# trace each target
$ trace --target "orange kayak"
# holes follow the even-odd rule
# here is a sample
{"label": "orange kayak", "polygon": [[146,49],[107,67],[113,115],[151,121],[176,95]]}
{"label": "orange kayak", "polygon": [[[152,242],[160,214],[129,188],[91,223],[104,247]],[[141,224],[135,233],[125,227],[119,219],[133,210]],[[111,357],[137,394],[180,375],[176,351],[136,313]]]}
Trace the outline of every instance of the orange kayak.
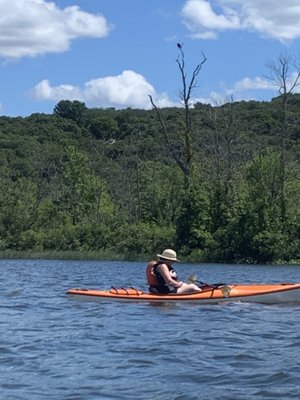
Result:
{"label": "orange kayak", "polygon": [[277,284],[228,284],[209,285],[203,286],[201,292],[186,294],[156,294],[147,292],[134,288],[112,288],[109,290],[99,290],[83,288],[74,288],[67,291],[68,297],[72,299],[79,299],[91,301],[105,301],[160,302],[190,302],[202,304],[207,304],[238,301],[270,304],[283,303],[300,302],[300,283],[279,283]]}

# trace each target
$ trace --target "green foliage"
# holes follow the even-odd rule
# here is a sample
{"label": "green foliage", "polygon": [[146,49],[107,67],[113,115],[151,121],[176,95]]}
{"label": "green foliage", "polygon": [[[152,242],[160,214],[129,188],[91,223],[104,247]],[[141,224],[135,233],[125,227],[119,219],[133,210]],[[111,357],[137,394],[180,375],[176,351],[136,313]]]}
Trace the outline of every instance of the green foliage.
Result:
{"label": "green foliage", "polygon": [[158,161],[147,161],[139,163],[139,191],[140,211],[141,219],[144,221],[152,221],[162,226],[174,226],[176,220],[180,211],[182,200],[184,194],[183,187],[183,177],[179,170],[171,166],[165,165]]}
{"label": "green foliage", "polygon": [[[193,126],[191,133],[191,162],[187,181],[183,171],[167,149],[165,138],[153,110],[88,109],[83,102],[63,100],[57,104],[52,115],[34,114],[26,118],[0,117],[0,250],[30,252],[72,252],[111,254],[119,255],[122,259],[151,257],[165,247],[175,247],[180,255],[190,261],[235,262],[295,262],[300,260],[300,153],[299,122],[300,108],[299,95],[289,98],[287,117],[288,128],[285,139],[285,175],[282,174],[282,147],[280,143],[281,124],[279,115],[280,99],[275,99],[271,102],[232,102],[218,108],[198,103],[191,111]],[[161,110],[174,151],[180,160],[185,160],[183,109],[167,108]],[[285,219],[281,212],[284,201]]]}
{"label": "green foliage", "polygon": [[108,117],[99,117],[94,119],[93,119],[90,124],[90,130],[93,135],[96,139],[100,139],[106,141],[112,139],[114,139],[118,130],[118,126],[117,122],[113,119]]}
{"label": "green foliage", "polygon": [[115,233],[116,234],[114,242],[114,250],[121,254],[124,253],[133,258],[140,258],[142,254],[152,256],[161,250],[162,247],[174,247],[175,243],[175,233],[174,228],[161,226],[154,223],[139,222],[134,224],[126,224],[120,227]]}
{"label": "green foliage", "polygon": [[85,121],[85,117],[87,109],[84,103],[78,101],[62,100],[55,106],[54,110],[54,114],[59,116],[63,118],[66,118],[72,120],[78,124],[80,126],[84,125]]}
{"label": "green foliage", "polygon": [[176,226],[177,230],[177,242],[179,247],[185,250],[184,252],[187,253],[191,250],[200,249],[204,249],[210,246],[213,240],[211,233],[209,229],[211,221],[209,212],[210,208],[209,200],[207,191],[203,185],[192,185],[185,193],[182,202],[181,212],[177,220]]}
{"label": "green foliage", "polygon": [[261,262],[272,262],[279,259],[286,259],[288,255],[286,253],[288,241],[288,236],[282,232],[266,231],[261,231],[254,236],[253,241],[253,249],[256,254],[256,258]]}

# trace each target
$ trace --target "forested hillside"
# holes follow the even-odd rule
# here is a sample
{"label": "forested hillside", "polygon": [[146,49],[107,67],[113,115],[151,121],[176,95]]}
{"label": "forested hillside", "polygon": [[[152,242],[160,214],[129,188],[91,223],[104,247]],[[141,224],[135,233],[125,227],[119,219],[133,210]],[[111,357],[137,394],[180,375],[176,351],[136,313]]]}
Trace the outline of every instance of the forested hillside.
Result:
{"label": "forested hillside", "polygon": [[79,251],[83,253],[94,251],[127,259],[142,256],[152,256],[166,247],[174,247],[182,257],[194,261],[237,262],[292,262],[300,259],[300,95],[292,95],[286,105],[280,96],[269,102],[232,102],[214,107],[198,103],[191,109],[188,122],[184,108],[172,108],[145,110],[88,109],[84,103],[67,101],[59,102],[51,115],[35,114],[25,118],[0,117],[0,251],[31,251],[36,253],[66,251]]}

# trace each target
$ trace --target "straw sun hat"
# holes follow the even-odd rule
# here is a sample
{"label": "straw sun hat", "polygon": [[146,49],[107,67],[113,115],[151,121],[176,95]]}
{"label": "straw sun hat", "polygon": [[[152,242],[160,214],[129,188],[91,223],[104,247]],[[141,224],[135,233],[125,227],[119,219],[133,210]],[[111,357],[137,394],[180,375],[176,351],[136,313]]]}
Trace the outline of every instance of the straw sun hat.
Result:
{"label": "straw sun hat", "polygon": [[178,258],[177,260],[177,255],[175,251],[171,249],[167,249],[163,251],[162,254],[157,254],[157,255],[160,259],[171,260],[169,261],[179,262]]}

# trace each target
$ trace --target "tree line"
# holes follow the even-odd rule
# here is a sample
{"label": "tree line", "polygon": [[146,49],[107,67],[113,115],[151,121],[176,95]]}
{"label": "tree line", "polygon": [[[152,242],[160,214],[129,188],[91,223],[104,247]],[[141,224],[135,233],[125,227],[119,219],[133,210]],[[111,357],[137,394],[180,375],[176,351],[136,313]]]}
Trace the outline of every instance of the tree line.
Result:
{"label": "tree line", "polygon": [[167,247],[174,247],[187,260],[198,262],[249,262],[254,263],[295,262],[300,260],[300,96],[290,93],[287,99],[281,94],[269,102],[230,102],[217,106],[198,103],[192,108],[166,108],[149,110],[127,109],[123,110],[87,108],[83,102],[63,100],[56,105],[52,114],[33,114],[25,118],[0,116],[0,251],[43,253],[48,252],[97,252],[124,259],[130,259],[153,255]]}

